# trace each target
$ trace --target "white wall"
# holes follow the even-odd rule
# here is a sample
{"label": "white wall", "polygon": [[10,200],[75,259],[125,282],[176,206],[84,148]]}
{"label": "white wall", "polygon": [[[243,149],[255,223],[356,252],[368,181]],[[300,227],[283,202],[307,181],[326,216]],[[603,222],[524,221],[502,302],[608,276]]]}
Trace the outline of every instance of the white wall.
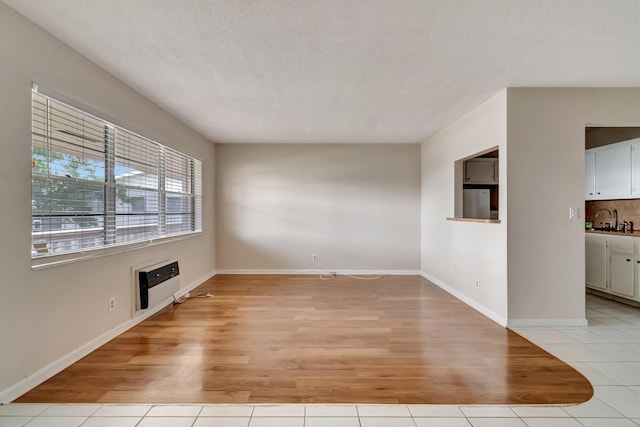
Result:
{"label": "white wall", "polygon": [[[506,116],[507,112],[506,91],[503,91],[444,129],[422,145],[421,234],[421,269],[425,276],[500,323],[505,324],[507,317],[507,217],[506,193],[507,189],[506,172]],[[499,150],[499,212],[501,223],[497,224],[447,221],[447,217],[454,217],[454,162],[496,146]],[[476,278],[481,282],[479,288],[474,287]]]}
{"label": "white wall", "polygon": [[[154,259],[176,257],[181,261],[182,285],[188,285],[214,272],[214,151],[213,145],[119,81],[0,2],[0,144],[2,151],[0,158],[0,272],[0,395],[21,380],[93,339],[130,319],[131,303],[130,266]],[[147,137],[201,159],[204,164],[204,231],[201,236],[129,252],[36,271],[30,269],[31,191],[31,151],[30,110],[32,81],[103,113]],[[117,310],[108,314],[107,303],[110,296],[117,297]]]}
{"label": "white wall", "polygon": [[[640,88],[590,89],[524,88],[507,90],[508,118],[508,241],[509,319],[511,324],[578,324],[585,319],[584,196],[584,168],[585,126],[640,126]],[[569,220],[569,207],[579,207],[580,213],[578,220]]]}
{"label": "white wall", "polygon": [[[217,270],[286,270],[307,269],[338,270],[419,270],[420,237],[420,146],[416,144],[405,145],[381,144],[224,144],[216,146]],[[311,253],[318,253],[318,262],[311,261]]]}

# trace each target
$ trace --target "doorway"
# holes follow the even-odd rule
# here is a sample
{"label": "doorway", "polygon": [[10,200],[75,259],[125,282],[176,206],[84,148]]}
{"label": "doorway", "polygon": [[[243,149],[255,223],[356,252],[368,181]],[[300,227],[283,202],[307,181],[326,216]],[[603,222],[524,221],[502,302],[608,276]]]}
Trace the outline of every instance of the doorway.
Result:
{"label": "doorway", "polygon": [[640,127],[612,127],[600,126],[585,128],[585,238],[586,292],[631,306],[640,307]]}

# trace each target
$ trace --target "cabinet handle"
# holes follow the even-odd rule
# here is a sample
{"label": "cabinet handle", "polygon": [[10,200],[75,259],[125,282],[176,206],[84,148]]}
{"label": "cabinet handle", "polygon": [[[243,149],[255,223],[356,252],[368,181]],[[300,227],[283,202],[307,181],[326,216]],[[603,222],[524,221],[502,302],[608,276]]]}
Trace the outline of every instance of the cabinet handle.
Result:
{"label": "cabinet handle", "polygon": [[630,262],[632,260],[630,259],[626,259],[627,262]]}
{"label": "cabinet handle", "polygon": [[602,193],[598,192],[596,193],[599,195]]}

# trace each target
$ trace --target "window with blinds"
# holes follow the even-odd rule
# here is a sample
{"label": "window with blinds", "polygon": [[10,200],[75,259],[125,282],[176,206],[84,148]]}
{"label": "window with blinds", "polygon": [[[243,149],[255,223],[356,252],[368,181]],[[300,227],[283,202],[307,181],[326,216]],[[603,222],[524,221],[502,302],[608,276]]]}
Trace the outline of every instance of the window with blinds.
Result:
{"label": "window with blinds", "polygon": [[33,90],[32,98],[32,259],[131,244],[202,231],[202,167],[200,161]]}

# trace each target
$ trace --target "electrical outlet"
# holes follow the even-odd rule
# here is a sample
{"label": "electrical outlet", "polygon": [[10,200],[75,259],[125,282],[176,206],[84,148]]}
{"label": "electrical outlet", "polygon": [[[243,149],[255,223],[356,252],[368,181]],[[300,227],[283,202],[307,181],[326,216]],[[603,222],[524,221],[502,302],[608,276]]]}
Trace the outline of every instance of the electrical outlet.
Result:
{"label": "electrical outlet", "polygon": [[479,279],[476,279],[475,282],[475,288],[478,289],[479,289]]}
{"label": "electrical outlet", "polygon": [[311,257],[312,261],[318,261],[318,254],[314,253],[313,253]]}
{"label": "electrical outlet", "polygon": [[108,301],[108,311],[111,312],[115,310],[116,306],[116,299],[115,297],[111,297]]}

